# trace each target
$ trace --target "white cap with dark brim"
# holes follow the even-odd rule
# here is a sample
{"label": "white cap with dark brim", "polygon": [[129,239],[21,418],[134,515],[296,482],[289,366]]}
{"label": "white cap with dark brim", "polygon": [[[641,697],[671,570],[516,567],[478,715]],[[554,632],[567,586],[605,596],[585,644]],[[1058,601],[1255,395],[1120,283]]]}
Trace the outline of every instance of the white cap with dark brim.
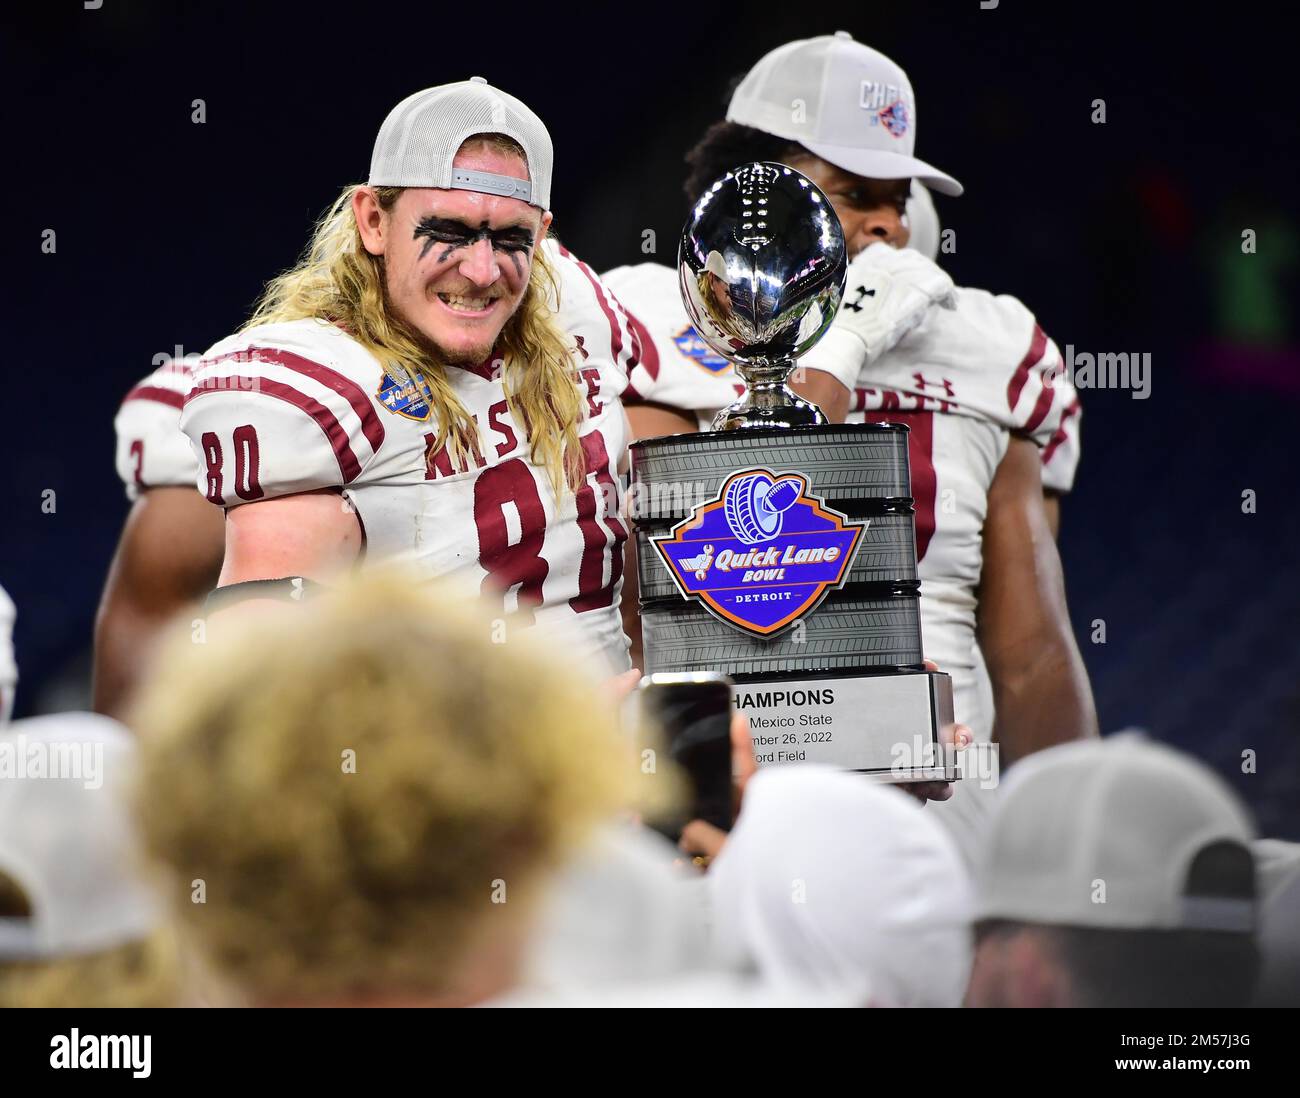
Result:
{"label": "white cap with dark brim", "polygon": [[977,918],[1100,929],[1254,931],[1257,919],[1254,860],[1250,847],[1255,832],[1245,807],[1219,777],[1192,757],[1134,734],[1120,734],[1103,739],[1065,744],[1040,751],[1017,763],[1003,783],[985,837],[986,847],[978,878]]}

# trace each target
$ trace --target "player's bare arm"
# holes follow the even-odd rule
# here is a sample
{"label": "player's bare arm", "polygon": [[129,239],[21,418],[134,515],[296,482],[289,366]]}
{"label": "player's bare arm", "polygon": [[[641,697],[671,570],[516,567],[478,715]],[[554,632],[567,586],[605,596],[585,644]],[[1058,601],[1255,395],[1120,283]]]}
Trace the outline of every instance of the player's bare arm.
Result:
{"label": "player's bare arm", "polygon": [[1097,736],[1097,718],[1085,669],[1071,631],[1059,557],[1043,505],[1037,446],[1027,439],[1012,437],[990,488],[983,540],[984,563],[979,593],[977,635],[992,679],[996,712],[994,737],[1000,744],[1003,765],[1054,743]]}
{"label": "player's bare arm", "polygon": [[229,510],[226,521],[225,558],[218,583],[223,587],[249,581],[298,577],[326,584],[357,561],[363,544],[360,522],[342,495],[332,490],[319,490],[248,504]]}
{"label": "player's bare arm", "polygon": [[1043,505],[1048,525],[1054,539],[1059,539],[1061,502],[1061,493],[1048,489],[1044,489],[1043,496]]}
{"label": "player's bare arm", "polygon": [[216,585],[223,559],[223,527],[221,511],[207,502],[195,489],[177,486],[153,488],[143,492],[130,509],[109,572],[96,619],[93,670],[93,707],[97,712],[118,716],[140,676],[156,637],[176,615],[189,608],[197,608],[203,597]]}
{"label": "player's bare arm", "polygon": [[850,408],[852,395],[851,391],[832,375],[824,371],[810,368],[795,369],[790,379],[789,386],[798,396],[817,405],[832,423],[842,423]]}

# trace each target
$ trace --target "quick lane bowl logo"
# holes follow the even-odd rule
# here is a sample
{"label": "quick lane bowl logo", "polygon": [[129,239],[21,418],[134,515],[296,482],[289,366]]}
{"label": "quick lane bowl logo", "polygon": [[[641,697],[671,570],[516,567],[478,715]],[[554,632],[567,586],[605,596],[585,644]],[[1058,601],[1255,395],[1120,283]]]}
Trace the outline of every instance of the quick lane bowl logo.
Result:
{"label": "quick lane bowl logo", "polygon": [[421,421],[428,419],[430,415],[431,394],[426,382],[420,379],[418,386],[411,380],[399,381],[385,372],[376,397],[387,410],[410,419]]}
{"label": "quick lane bowl logo", "polygon": [[687,326],[682,332],[673,337],[674,342],[681,354],[697,365],[714,374],[721,374],[732,366],[729,360],[715,353],[701,337],[693,326]]}
{"label": "quick lane bowl logo", "polygon": [[651,539],[684,598],[697,600],[718,617],[740,630],[763,637],[773,636],[815,608],[830,589],[840,586],[848,574],[866,524],[852,524],[808,491],[808,479],[798,472],[774,473],[765,469],[746,469],[730,476],[716,499],[700,505],[669,534]]}

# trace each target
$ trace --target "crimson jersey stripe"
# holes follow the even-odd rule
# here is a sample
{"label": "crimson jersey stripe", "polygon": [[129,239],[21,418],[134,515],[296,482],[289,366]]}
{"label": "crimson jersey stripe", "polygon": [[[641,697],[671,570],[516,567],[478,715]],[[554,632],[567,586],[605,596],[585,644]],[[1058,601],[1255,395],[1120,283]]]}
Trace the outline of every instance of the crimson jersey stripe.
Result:
{"label": "crimson jersey stripe", "polygon": [[870,423],[903,423],[909,427],[908,442],[912,497],[914,501],[916,548],[918,564],[924,558],[936,528],[937,475],[933,459],[933,434],[935,413],[930,411],[876,410],[864,412],[864,421]]}
{"label": "crimson jersey stripe", "polygon": [[1080,403],[1076,398],[1063,412],[1057,429],[1042,452],[1041,458],[1042,464],[1046,465],[1051,459],[1057,449],[1068,437],[1067,426],[1069,419],[1080,412]]}
{"label": "crimson jersey stripe", "polygon": [[640,361],[651,380],[657,379],[660,369],[658,349],[649,331],[643,323],[624,307],[623,311],[628,323],[633,349],[632,368]]}
{"label": "crimson jersey stripe", "polygon": [[1044,380],[1044,387],[1030,415],[1023,428],[1024,433],[1032,433],[1045,419],[1054,401],[1056,393],[1055,387]]}
{"label": "crimson jersey stripe", "polygon": [[[614,364],[617,368],[623,348],[622,334],[617,318],[606,297],[604,290],[592,271],[585,263],[560,246],[559,250],[562,256],[573,261],[592,286],[599,305],[609,324],[611,332],[611,353]],[[628,367],[629,371],[636,364],[634,360]]]}
{"label": "crimson jersey stripe", "polygon": [[255,392],[282,400],[306,412],[317,424],[333,449],[344,483],[349,483],[361,473],[361,465],[349,444],[347,432],[329,409],[313,398],[287,385],[261,377],[232,376],[212,379],[191,390],[184,399],[185,404],[211,393],[224,392],[233,387],[242,391]]}
{"label": "crimson jersey stripe", "polygon": [[168,405],[177,409],[183,408],[184,396],[180,392],[156,386],[140,385],[131,389],[123,399],[123,403],[135,400],[149,400]]}
{"label": "crimson jersey stripe", "polygon": [[1041,360],[1046,350],[1047,338],[1041,327],[1035,324],[1030,347],[1026,355],[1019,365],[1009,383],[1007,392],[1009,408],[1013,411],[1028,380],[1031,367]]}
{"label": "crimson jersey stripe", "polygon": [[363,432],[373,452],[377,451],[384,441],[385,432],[368,394],[356,383],[337,371],[293,352],[277,348],[251,346],[243,349],[203,360],[203,366],[229,360],[264,362],[280,366],[313,379],[346,399],[360,420]]}

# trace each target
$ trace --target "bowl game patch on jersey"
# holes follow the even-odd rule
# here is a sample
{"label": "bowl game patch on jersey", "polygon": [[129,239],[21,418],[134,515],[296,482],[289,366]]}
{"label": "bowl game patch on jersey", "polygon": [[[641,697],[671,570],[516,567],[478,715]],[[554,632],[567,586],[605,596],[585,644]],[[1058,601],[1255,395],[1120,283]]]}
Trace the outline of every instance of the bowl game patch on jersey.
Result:
{"label": "bowl game patch on jersey", "polygon": [[683,330],[673,337],[673,342],[681,354],[696,365],[714,374],[720,374],[732,368],[730,361],[714,352],[700,336],[693,326],[687,325]]}
{"label": "bowl game patch on jersey", "polygon": [[400,380],[385,372],[376,396],[382,406],[389,411],[413,420],[424,421],[430,417],[432,397],[427,384],[422,378],[417,382],[409,377]]}

